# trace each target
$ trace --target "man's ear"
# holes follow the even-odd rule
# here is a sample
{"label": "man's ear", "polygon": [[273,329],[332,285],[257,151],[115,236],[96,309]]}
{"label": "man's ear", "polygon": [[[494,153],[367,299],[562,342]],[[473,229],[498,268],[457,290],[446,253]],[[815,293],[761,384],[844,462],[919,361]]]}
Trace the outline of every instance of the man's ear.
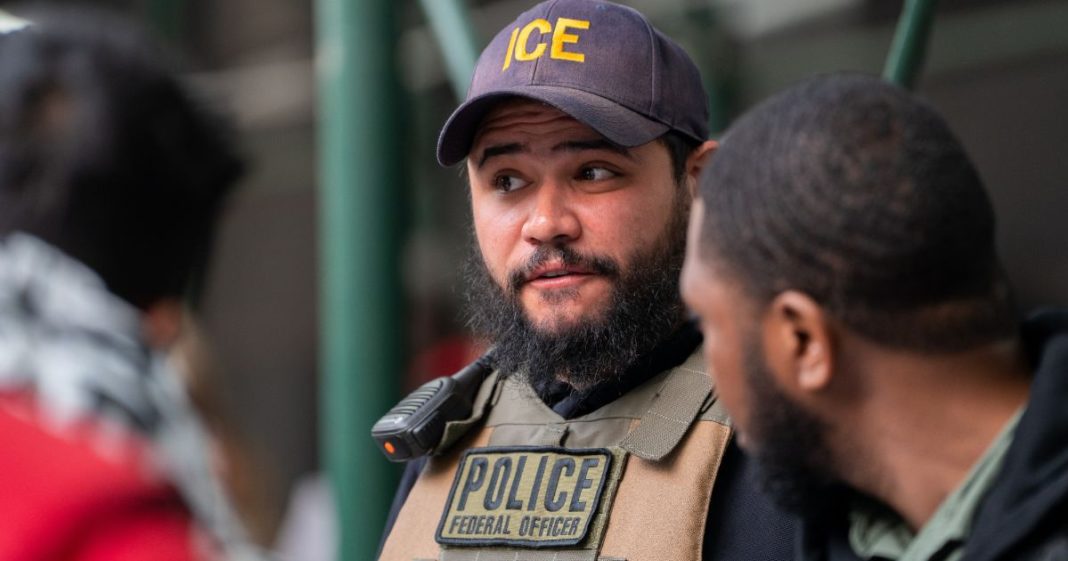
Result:
{"label": "man's ear", "polygon": [[765,343],[770,355],[769,359],[780,367],[775,369],[785,377],[780,382],[802,393],[818,392],[827,388],[834,374],[834,336],[830,319],[823,307],[806,294],[791,289],[777,295],[768,306],[765,318]]}
{"label": "man's ear", "polygon": [[714,140],[706,140],[690,153],[685,164],[687,186],[692,198],[696,196],[697,186],[701,171],[702,171],[712,155],[718,147],[718,142]]}

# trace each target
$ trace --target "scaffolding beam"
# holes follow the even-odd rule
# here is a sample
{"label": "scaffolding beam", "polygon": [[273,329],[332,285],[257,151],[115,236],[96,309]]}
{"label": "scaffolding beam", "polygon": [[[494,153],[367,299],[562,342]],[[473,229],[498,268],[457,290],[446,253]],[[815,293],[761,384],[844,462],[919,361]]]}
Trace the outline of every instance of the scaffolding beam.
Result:
{"label": "scaffolding beam", "polygon": [[338,513],[338,561],[363,561],[374,558],[395,487],[396,471],[379,452],[368,434],[372,424],[395,401],[402,372],[402,284],[400,276],[401,233],[404,214],[399,141],[403,126],[394,60],[396,56],[395,9],[393,0],[317,0],[318,135],[320,166],[320,225],[321,401],[321,439],[324,467],[328,470]]}
{"label": "scaffolding beam", "polygon": [[938,4],[938,0],[906,0],[895,33],[883,72],[884,78],[901,86],[909,89],[913,87],[923,65],[935,11]]}
{"label": "scaffolding beam", "polygon": [[457,98],[462,101],[465,97],[482,47],[481,42],[471,22],[471,14],[463,0],[420,0],[429,24],[442,53],[450,83]]}

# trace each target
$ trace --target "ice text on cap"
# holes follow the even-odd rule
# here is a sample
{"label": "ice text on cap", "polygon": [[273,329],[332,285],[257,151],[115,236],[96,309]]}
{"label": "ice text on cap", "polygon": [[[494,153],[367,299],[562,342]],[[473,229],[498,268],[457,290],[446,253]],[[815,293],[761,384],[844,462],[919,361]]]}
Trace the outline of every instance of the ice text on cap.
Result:
{"label": "ice text on cap", "polygon": [[581,63],[585,61],[584,53],[565,50],[565,44],[577,44],[580,39],[579,35],[567,32],[571,29],[589,29],[591,23],[587,20],[581,20],[559,17],[554,27],[548,20],[541,18],[535,19],[521,28],[518,26],[513,29],[501,72],[509,68],[514,55],[515,60],[524,62],[536,60],[544,55],[547,46],[545,42],[538,42],[532,51],[527,49],[532,35],[536,31],[541,35],[552,34],[550,53],[550,58]]}

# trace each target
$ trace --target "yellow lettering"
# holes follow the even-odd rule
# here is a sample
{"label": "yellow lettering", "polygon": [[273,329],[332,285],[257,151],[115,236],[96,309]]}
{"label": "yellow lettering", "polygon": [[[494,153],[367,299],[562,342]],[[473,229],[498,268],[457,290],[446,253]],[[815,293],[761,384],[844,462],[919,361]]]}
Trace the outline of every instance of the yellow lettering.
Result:
{"label": "yellow lettering", "polygon": [[544,19],[540,18],[532,21],[528,24],[520,31],[515,49],[515,58],[519,61],[532,61],[542,56],[546,48],[546,44],[543,41],[538,43],[533,51],[527,51],[527,46],[532,32],[536,30],[543,35],[552,31],[552,27],[550,23]]}
{"label": "yellow lettering", "polygon": [[512,53],[515,47],[517,38],[519,31],[519,27],[517,27],[512,31],[508,48],[506,52],[506,57],[502,68],[502,72],[507,69],[510,65],[512,58]]}
{"label": "yellow lettering", "polygon": [[584,53],[570,52],[564,50],[565,44],[573,44],[578,42],[580,36],[573,34],[566,33],[569,28],[580,29],[589,29],[590,22],[585,20],[578,20],[562,17],[557,19],[555,28],[552,39],[551,58],[561,60],[565,60],[577,62],[584,62]]}

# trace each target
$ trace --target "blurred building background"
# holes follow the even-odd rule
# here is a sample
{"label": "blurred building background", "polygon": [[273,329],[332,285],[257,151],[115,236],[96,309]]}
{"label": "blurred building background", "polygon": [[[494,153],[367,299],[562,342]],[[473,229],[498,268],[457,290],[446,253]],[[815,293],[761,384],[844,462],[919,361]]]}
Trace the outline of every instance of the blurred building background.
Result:
{"label": "blurred building background", "polygon": [[[295,480],[318,469],[317,404],[318,302],[314,0],[97,0],[145,21],[185,54],[193,71],[190,77],[236,115],[253,168],[224,225],[200,318],[217,374],[214,384],[219,409],[241,443],[247,459],[240,466],[257,538],[267,544],[274,539]],[[943,111],[968,148],[992,192],[1000,219],[1000,245],[1024,310],[1039,304],[1068,304],[1068,223],[1061,216],[1068,204],[1068,0],[944,0],[940,3],[925,69],[916,87]],[[439,169],[433,156],[438,129],[456,103],[436,41],[417,0],[383,0],[398,9],[396,36],[403,117],[396,125],[403,146],[401,191],[406,211],[394,218],[405,228],[402,263],[407,312],[404,321],[409,372],[382,374],[407,377],[406,389],[424,376],[448,372],[465,358],[458,312],[458,268],[469,245],[465,187],[456,169]],[[723,127],[730,118],[778,88],[813,73],[840,70],[880,72],[902,2],[886,0],[625,0],[686,46],[701,65],[713,94],[714,126]],[[480,45],[535,0],[468,0]],[[18,5],[0,3],[16,13]]]}

